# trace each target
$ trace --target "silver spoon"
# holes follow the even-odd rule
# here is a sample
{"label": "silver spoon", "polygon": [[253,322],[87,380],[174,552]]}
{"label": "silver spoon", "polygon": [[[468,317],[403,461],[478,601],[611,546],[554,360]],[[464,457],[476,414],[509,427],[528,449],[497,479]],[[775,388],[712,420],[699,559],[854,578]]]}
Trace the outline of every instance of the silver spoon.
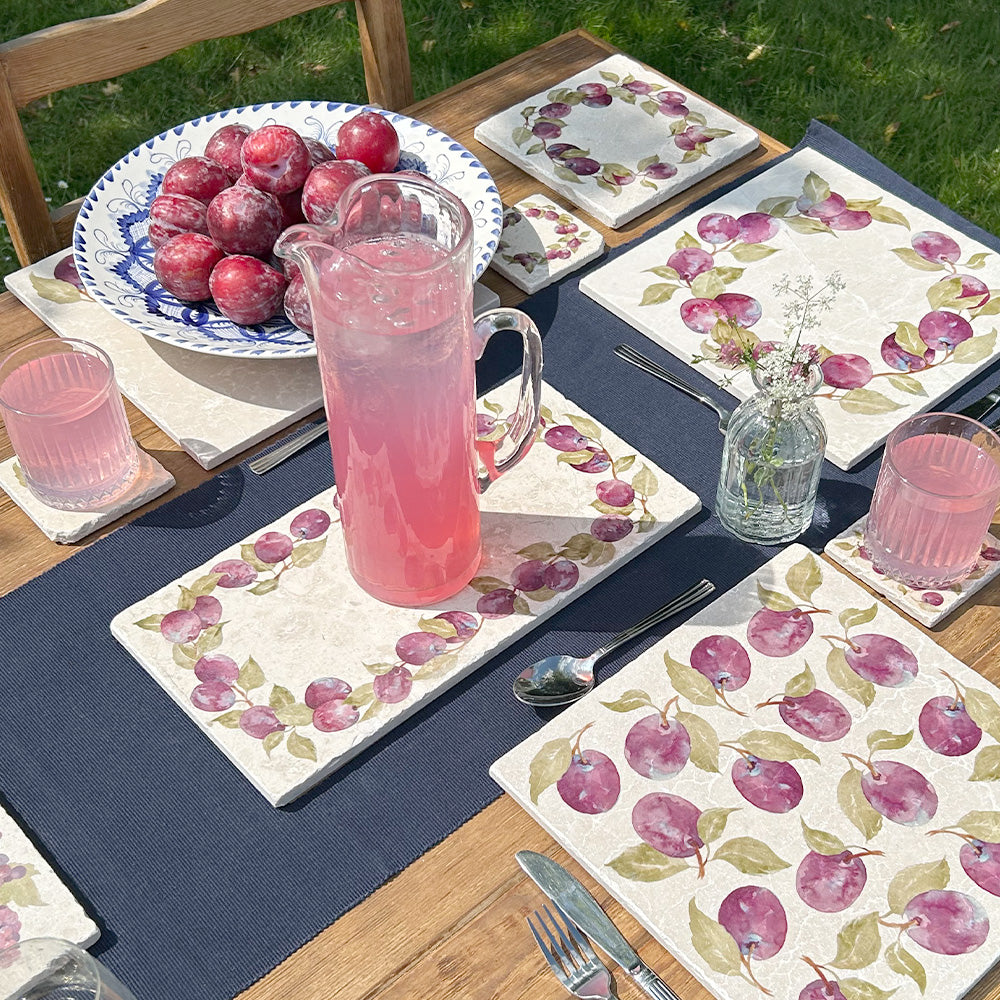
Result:
{"label": "silver spoon", "polygon": [[615,353],[622,359],[653,376],[669,384],[715,411],[718,416],[718,428],[721,433],[725,434],[733,413],[706,394],[701,392],[685,381],[672,373],[627,344],[620,344],[615,349]]}
{"label": "silver spoon", "polygon": [[556,706],[576,701],[594,687],[594,667],[599,660],[636,636],[714,592],[715,585],[704,579],[634,625],[618,634],[602,647],[587,657],[560,656],[556,655],[544,658],[521,672],[513,681],[513,691],[516,698],[526,704],[538,706]]}

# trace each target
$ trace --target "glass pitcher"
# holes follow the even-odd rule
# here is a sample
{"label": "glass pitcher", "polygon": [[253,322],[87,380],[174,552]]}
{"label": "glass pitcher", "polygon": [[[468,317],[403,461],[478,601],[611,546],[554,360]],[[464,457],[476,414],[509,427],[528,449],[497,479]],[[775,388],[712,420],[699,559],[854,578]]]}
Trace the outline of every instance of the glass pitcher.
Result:
{"label": "glass pitcher", "polygon": [[[292,227],[281,237],[275,252],[297,263],[304,276],[312,313],[349,569],[361,588],[381,601],[404,606],[431,605],[457,592],[474,577],[481,558],[478,494],[527,454],[538,426],[542,359],[541,339],[532,321],[516,310],[496,309],[473,319],[473,226],[469,212],[458,198],[431,180],[418,176],[374,175],[356,181],[342,193],[333,225]],[[519,401],[506,438],[497,443],[476,442],[475,364],[491,334],[507,328],[522,333],[524,352]],[[480,455],[487,472],[477,471]]]}

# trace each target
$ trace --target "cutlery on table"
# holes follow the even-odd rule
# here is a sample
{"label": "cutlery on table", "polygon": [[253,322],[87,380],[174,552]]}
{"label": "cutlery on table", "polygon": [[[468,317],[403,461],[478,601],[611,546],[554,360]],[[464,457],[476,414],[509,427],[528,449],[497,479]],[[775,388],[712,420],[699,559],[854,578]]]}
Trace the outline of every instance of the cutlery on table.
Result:
{"label": "cutlery on table", "polygon": [[259,475],[268,471],[298,452],[307,445],[327,432],[328,428],[327,420],[323,420],[318,424],[305,429],[281,445],[251,460],[248,465],[251,471]]}
{"label": "cutlery on table", "polygon": [[563,867],[543,854],[531,851],[518,851],[515,856],[520,866],[565,915],[594,941],[654,1000],[679,1000],[678,996],[644,963],[586,888]]}
{"label": "cutlery on table", "polygon": [[548,940],[546,944],[530,916],[526,918],[534,937],[548,964],[556,976],[569,992],[578,997],[596,1000],[619,1000],[612,988],[608,969],[595,953],[585,935],[580,932],[556,904],[556,911],[562,919],[562,925],[553,915],[547,906],[543,908],[549,920],[548,925],[537,909],[534,916]]}
{"label": "cutlery on table", "polygon": [[514,680],[513,691],[516,698],[526,704],[537,706],[558,706],[576,701],[592,689],[595,683],[594,668],[598,661],[628,641],[714,592],[715,586],[710,581],[703,579],[643,619],[614,637],[606,644],[587,657],[560,655],[549,656],[524,669]]}
{"label": "cutlery on table", "polygon": [[958,412],[963,415],[975,420],[982,421],[993,412],[996,407],[1000,404],[1000,386]]}
{"label": "cutlery on table", "polygon": [[672,373],[627,344],[619,344],[615,349],[616,355],[634,366],[663,381],[712,409],[718,416],[718,428],[721,433],[726,433],[733,412],[724,407],[709,396]]}

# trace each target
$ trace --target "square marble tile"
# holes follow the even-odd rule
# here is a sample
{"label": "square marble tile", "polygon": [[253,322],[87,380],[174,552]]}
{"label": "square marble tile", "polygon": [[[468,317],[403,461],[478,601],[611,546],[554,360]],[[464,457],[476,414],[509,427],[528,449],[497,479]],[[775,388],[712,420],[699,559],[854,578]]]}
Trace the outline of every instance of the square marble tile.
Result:
{"label": "square marble tile", "polygon": [[750,373],[724,365],[720,349],[731,342],[783,341],[788,320],[786,309],[798,302],[793,292],[780,290],[785,279],[794,287],[804,280],[816,295],[836,273],[846,284],[801,338],[833,356],[822,363],[826,381],[814,398],[829,432],[827,458],[847,470],[882,444],[889,432],[906,418],[929,409],[1000,356],[996,318],[1000,303],[990,290],[1000,287],[1000,256],[815,150],[805,148],[723,195],[714,202],[583,277],[580,290],[681,359],[697,366],[697,370],[743,400],[755,392]]}
{"label": "square marble tile", "polygon": [[531,294],[572,272],[600,256],[605,246],[603,236],[585,222],[554,203],[542,193],[537,193],[504,210],[502,237],[490,266],[527,293]]}
{"label": "square marble tile", "polygon": [[84,947],[96,941],[100,935],[98,927],[10,815],[0,807],[0,855],[4,856],[0,869],[7,873],[0,885],[0,942],[3,946],[36,937],[60,938]]}
{"label": "square marble tile", "polygon": [[759,146],[757,132],[668,78],[650,70],[625,55],[615,55],[486,120],[475,129],[475,138],[614,229],[619,227]]}
{"label": "square marble tile", "polygon": [[1000,539],[988,533],[982,543],[980,556],[971,574],[964,580],[948,588],[937,590],[913,588],[877,572],[868,558],[862,554],[863,533],[867,519],[866,515],[825,545],[824,552],[851,574],[885,597],[905,613],[928,627],[933,627],[964,603],[1000,573]]}
{"label": "square marble tile", "polygon": [[[546,428],[563,427],[607,476],[572,467],[573,454],[537,441],[519,466],[490,486],[482,501],[483,559],[477,578],[457,595],[435,607],[410,609],[385,605],[361,591],[348,572],[334,490],[328,490],[114,617],[111,632],[272,804],[283,806],[457,682],[701,509],[698,497],[546,384],[542,397]],[[502,430],[502,414],[514,411],[518,379],[480,400],[479,410]],[[514,569],[532,559],[553,568],[540,588],[525,593],[512,587]],[[254,541],[268,529],[286,536],[290,553],[276,564],[261,562]],[[620,507],[609,507],[594,495],[597,482],[614,475],[625,483]],[[184,738],[187,724],[178,717],[178,738]],[[603,538],[592,533],[601,518]]]}
{"label": "square marble tile", "polygon": [[[974,844],[1000,842],[1000,690],[935,644],[928,636],[802,546],[792,545],[493,764],[493,777],[717,998],[760,1000],[764,991],[791,1000],[819,977],[804,955],[841,981],[844,997],[957,1000],[995,963],[1000,926],[1000,885]],[[953,722],[937,705],[951,705],[961,690],[961,728],[980,737],[938,744]]]}
{"label": "square marble tile", "polygon": [[139,448],[140,464],[133,486],[114,503],[99,509],[83,511],[69,511],[53,508],[40,501],[27,487],[16,457],[0,463],[0,486],[43,532],[50,540],[65,544],[76,542],[166,492],[175,485],[175,478],[156,459]]}

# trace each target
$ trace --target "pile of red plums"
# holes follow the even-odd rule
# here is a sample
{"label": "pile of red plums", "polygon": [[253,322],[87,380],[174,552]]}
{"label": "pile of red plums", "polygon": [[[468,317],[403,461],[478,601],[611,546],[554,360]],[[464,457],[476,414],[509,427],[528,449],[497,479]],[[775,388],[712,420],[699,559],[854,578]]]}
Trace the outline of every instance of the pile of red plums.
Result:
{"label": "pile of red plums", "polygon": [[235,323],[249,325],[262,323],[282,312],[299,328],[312,335],[312,324],[303,276],[292,262],[283,262],[273,254],[274,245],[286,227],[305,221],[319,225],[330,220],[339,197],[350,183],[365,175],[395,170],[399,159],[399,138],[392,124],[381,114],[365,110],[343,124],[337,134],[336,153],[318,140],[303,137],[291,128],[273,123],[254,130],[240,124],[223,125],[208,141],[203,156],[188,156],[169,166],[149,213],[149,240],[154,249],[153,268],[160,284],[180,301],[195,302],[212,298],[220,312]]}

